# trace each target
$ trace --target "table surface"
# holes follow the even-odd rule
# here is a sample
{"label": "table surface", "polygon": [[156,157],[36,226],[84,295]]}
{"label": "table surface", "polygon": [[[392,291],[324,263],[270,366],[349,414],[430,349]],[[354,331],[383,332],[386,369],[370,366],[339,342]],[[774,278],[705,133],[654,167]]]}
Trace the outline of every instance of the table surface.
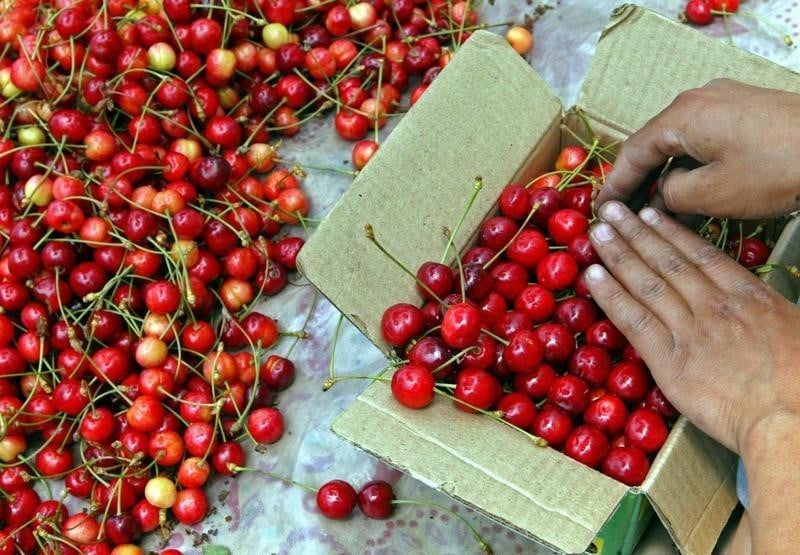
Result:
{"label": "table surface", "polygon": [[[480,553],[480,548],[466,525],[446,512],[422,503],[442,505],[468,519],[497,553],[550,554],[548,550],[380,462],[333,435],[329,428],[335,417],[351,403],[365,385],[362,380],[344,381],[325,393],[321,387],[328,375],[339,313],[298,275],[293,285],[264,305],[264,312],[277,318],[282,330],[306,329],[310,338],[296,342],[286,337],[276,350],[281,354],[289,352],[299,371],[294,386],[279,394],[277,402],[287,421],[284,438],[261,453],[248,446],[248,464],[316,487],[331,479],[345,479],[357,487],[364,482],[380,478],[393,484],[398,498],[419,501],[421,505],[399,506],[391,519],[382,521],[369,520],[357,512],[346,521],[328,521],[316,511],[314,495],[258,473],[245,473],[233,479],[217,479],[208,490],[213,513],[196,528],[176,527],[165,543],[151,536],[145,546],[154,550],[164,545],[181,549],[185,553],[200,553],[202,544],[226,545],[234,555],[277,553],[302,554]],[[574,104],[599,34],[617,1],[549,1],[551,8],[535,23],[535,48],[527,58],[568,107]],[[298,136],[284,142],[280,156],[308,168],[304,185],[311,199],[313,217],[322,219],[352,180],[346,175],[314,168],[348,169],[351,145],[334,137],[330,116],[311,123]],[[755,20],[742,16],[731,19],[727,29],[720,21],[702,31],[796,70],[800,70],[800,48],[786,48],[779,36]],[[337,375],[355,375],[382,366],[383,355],[345,320],[340,330],[333,366]],[[777,24],[800,43],[800,1],[750,0],[742,3],[742,8]],[[491,23],[519,21],[536,10],[537,3],[518,0],[484,0],[480,9],[482,20]],[[653,0],[638,3],[675,18],[685,3],[681,0]],[[384,128],[381,140],[391,131]]]}

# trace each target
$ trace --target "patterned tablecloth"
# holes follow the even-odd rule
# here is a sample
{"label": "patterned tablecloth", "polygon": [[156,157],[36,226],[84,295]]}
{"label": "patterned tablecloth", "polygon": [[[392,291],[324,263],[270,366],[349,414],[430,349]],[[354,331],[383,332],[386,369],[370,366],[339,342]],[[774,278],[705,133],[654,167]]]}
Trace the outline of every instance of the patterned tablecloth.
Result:
{"label": "patterned tablecloth", "polygon": [[[165,543],[151,536],[146,546],[154,550],[163,545],[180,548],[185,553],[199,553],[203,544],[223,545],[236,555],[282,553],[303,555],[336,554],[480,553],[480,549],[466,525],[445,512],[426,506],[402,506],[386,521],[368,520],[357,512],[346,521],[328,521],[317,513],[314,495],[254,472],[216,481],[208,490],[213,514],[195,528],[177,527]],[[335,478],[345,479],[357,486],[373,478],[392,482],[399,498],[444,505],[469,519],[497,553],[547,554],[547,550],[407,476],[384,465],[333,435],[329,428],[334,418],[353,401],[365,384],[359,380],[343,382],[326,393],[320,387],[328,375],[338,312],[298,276],[295,284],[267,303],[265,312],[278,319],[283,330],[302,329],[307,318],[308,339],[298,342],[291,355],[298,368],[296,384],[278,396],[278,404],[286,418],[287,433],[278,443],[263,452],[248,451],[248,466],[264,469],[316,486]],[[566,107],[574,104],[600,32],[617,1],[549,1],[551,8],[535,24],[535,48],[529,59],[532,65],[557,92]],[[727,27],[720,21],[702,31],[796,70],[800,70],[800,49],[787,47],[776,32],[753,19],[741,16],[730,19]],[[350,144],[335,138],[329,117],[309,125],[298,138],[285,142],[281,156],[306,166],[349,169]],[[353,327],[346,322],[341,326],[334,365],[337,374],[361,374],[382,366],[383,356]],[[311,196],[313,217],[322,218],[349,184],[351,178],[332,172],[309,169],[304,185]],[[800,43],[800,0],[748,0],[741,7],[777,25]],[[538,2],[529,0],[484,0],[481,12],[484,22],[522,21],[525,15],[534,13]],[[684,3],[680,0],[653,0],[640,3],[670,17],[677,17]],[[283,354],[293,346],[289,337],[277,349]]]}

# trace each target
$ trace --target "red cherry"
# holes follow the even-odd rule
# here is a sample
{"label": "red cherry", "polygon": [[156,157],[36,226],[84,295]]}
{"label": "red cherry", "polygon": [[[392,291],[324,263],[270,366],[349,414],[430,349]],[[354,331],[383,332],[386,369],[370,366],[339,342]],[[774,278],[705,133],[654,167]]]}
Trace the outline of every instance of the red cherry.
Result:
{"label": "red cherry", "polygon": [[[419,268],[416,275],[419,282],[417,285],[419,292],[427,299],[434,299],[429,290],[441,299],[453,291],[454,280],[453,273],[450,267],[444,264],[429,261],[422,264]],[[421,284],[425,284],[424,288]]]}
{"label": "red cherry", "polygon": [[322,485],[317,492],[316,500],[317,506],[322,514],[329,519],[344,519],[350,516],[358,501],[358,497],[356,492],[352,486],[346,482],[341,480],[332,480]]}
{"label": "red cherry", "polygon": [[284,422],[282,414],[276,408],[259,408],[250,413],[247,419],[247,428],[250,434],[257,443],[262,444],[270,444],[279,440],[283,434],[284,430]]}
{"label": "red cherry", "polygon": [[713,21],[714,17],[711,6],[708,2],[708,0],[689,0],[685,6],[684,13],[688,21],[697,25],[708,25]]}
{"label": "red cherry", "polygon": [[381,331],[384,338],[389,344],[396,347],[405,345],[413,338],[423,332],[424,322],[421,311],[416,306],[406,303],[399,303],[389,307],[384,313],[381,322]]}
{"label": "red cherry", "polygon": [[460,371],[456,379],[456,386],[454,393],[456,407],[465,412],[476,412],[474,407],[485,410],[493,406],[499,399],[502,394],[502,387],[496,377],[483,370],[466,368]]}
{"label": "red cherry", "polygon": [[380,480],[377,480],[368,482],[362,486],[357,495],[357,499],[358,505],[362,513],[367,517],[373,519],[384,519],[388,518],[392,515],[394,506],[392,502],[394,499],[394,494],[392,486],[387,482]]}
{"label": "red cherry", "polygon": [[590,403],[584,414],[584,422],[603,432],[608,436],[613,436],[620,432],[624,427],[628,416],[626,407],[623,401],[613,395],[605,394]]}
{"label": "red cherry", "polygon": [[605,474],[629,486],[638,486],[643,482],[647,475],[650,466],[647,457],[643,451],[634,447],[624,446],[612,446],[602,465],[601,471]]}
{"label": "red cherry", "polygon": [[568,254],[563,252],[552,252],[546,256],[538,265],[536,269],[537,280],[539,284],[553,291],[560,291],[569,288],[575,281],[578,274],[578,265],[574,258]]}
{"label": "red cherry", "polygon": [[586,332],[591,325],[596,321],[598,313],[594,303],[586,299],[578,297],[564,299],[558,305],[555,312],[555,320],[560,323],[566,326],[575,333],[581,333]]}
{"label": "red cherry", "polygon": [[653,386],[648,393],[644,401],[644,407],[653,410],[662,416],[665,420],[669,421],[677,418],[679,413],[665,396],[658,386]]}
{"label": "red cherry", "polygon": [[452,356],[452,352],[441,338],[433,336],[426,336],[415,342],[407,354],[407,358],[411,365],[420,366],[432,372],[438,368],[440,368],[438,375],[441,376],[445,374],[443,366]]}
{"label": "red cherry", "polygon": [[604,350],[598,347],[587,345],[582,345],[576,349],[570,358],[568,365],[568,372],[581,378],[593,387],[599,386],[605,382],[611,370],[612,360],[610,355]]}
{"label": "red cherry", "polygon": [[627,341],[620,331],[613,325],[610,320],[604,319],[593,322],[585,332],[585,339],[587,344],[600,347],[610,352],[619,352],[627,343]]}
{"label": "red cherry", "polygon": [[518,229],[517,223],[510,218],[502,216],[496,216],[488,219],[482,224],[479,231],[478,242],[479,245],[498,251],[502,249],[511,241]]}
{"label": "red cherry", "polygon": [[572,430],[564,445],[564,453],[568,456],[590,467],[597,467],[602,462],[609,450],[609,442],[606,436],[598,430],[588,425],[581,425]]}
{"label": "red cherry", "polygon": [[493,281],[494,291],[499,294],[508,301],[514,300],[521,291],[526,287],[528,279],[528,272],[523,266],[512,262],[501,262],[491,268],[490,275]]}
{"label": "red cherry", "polygon": [[535,329],[538,339],[542,342],[545,347],[544,361],[553,364],[559,364],[567,361],[572,353],[575,349],[575,339],[573,334],[567,327],[562,324],[554,323],[546,323],[539,326]]}
{"label": "red cherry", "polygon": [[534,371],[538,367],[542,360],[545,349],[533,330],[522,329],[518,331],[511,336],[508,344],[503,351],[503,359],[505,363],[511,371],[521,373]]}
{"label": "red cherry", "polygon": [[633,403],[638,401],[644,398],[648,391],[650,386],[650,381],[648,373],[642,363],[633,361],[622,361],[613,366],[609,374],[606,382],[606,386],[610,393],[614,394],[626,402]]}
{"label": "red cherry", "polygon": [[587,233],[589,224],[587,217],[577,211],[570,208],[566,208],[556,212],[548,218],[547,228],[550,235],[559,245],[567,245],[570,241],[576,237]]}
{"label": "red cherry", "polygon": [[445,311],[442,322],[441,329],[441,335],[443,339],[449,346],[460,350],[475,344],[481,331],[481,315],[479,309],[468,303],[459,303],[451,306]]}
{"label": "red cherry", "polygon": [[392,377],[391,384],[391,390],[394,397],[399,403],[409,408],[418,409],[426,407],[433,401],[434,393],[435,379],[429,370],[423,367],[410,364],[397,370]]}
{"label": "red cherry", "polygon": [[509,259],[529,269],[535,268],[545,257],[549,251],[549,247],[545,236],[539,231],[532,229],[524,229],[514,238],[506,252]]}
{"label": "red cherry", "polygon": [[571,431],[573,426],[571,417],[565,412],[554,405],[546,404],[535,417],[530,431],[535,435],[545,440],[554,448],[558,448],[565,442]]}
{"label": "red cherry", "polygon": [[190,525],[194,524],[202,520],[205,516],[208,510],[208,501],[203,491],[199,489],[188,488],[178,491],[175,503],[171,508],[172,513],[181,524]]}
{"label": "red cherry", "polygon": [[668,435],[669,431],[661,416],[656,412],[646,408],[640,408],[631,413],[625,425],[625,435],[632,446],[640,449],[646,453],[651,454],[657,452],[665,442]]}
{"label": "red cherry", "polygon": [[563,375],[554,379],[548,391],[548,400],[555,405],[572,415],[576,415],[581,413],[586,409],[589,404],[589,388],[587,383],[579,377],[571,375]]}
{"label": "red cherry", "polygon": [[504,395],[497,404],[497,410],[501,411],[504,419],[515,426],[525,430],[530,428],[536,415],[536,409],[535,405],[528,396],[521,393],[514,392]]}

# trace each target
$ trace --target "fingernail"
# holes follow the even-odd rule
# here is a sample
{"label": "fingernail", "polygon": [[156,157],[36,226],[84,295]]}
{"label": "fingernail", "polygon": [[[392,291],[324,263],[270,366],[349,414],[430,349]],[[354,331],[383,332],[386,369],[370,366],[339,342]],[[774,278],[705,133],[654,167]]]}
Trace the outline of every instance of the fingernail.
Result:
{"label": "fingernail", "polygon": [[613,229],[610,225],[606,223],[601,222],[594,225],[591,231],[592,236],[597,240],[601,242],[605,242],[609,241],[614,238],[614,233]]}
{"label": "fingernail", "polygon": [[600,281],[606,278],[608,274],[607,270],[602,266],[598,264],[591,264],[585,271],[584,275],[584,279],[595,282]]}
{"label": "fingernail", "polygon": [[625,210],[622,204],[616,201],[609,201],[602,206],[600,210],[600,214],[603,219],[607,221],[618,221],[624,218],[625,214]]}
{"label": "fingernail", "polygon": [[658,222],[660,216],[657,210],[647,207],[642,209],[639,213],[640,218],[646,223],[652,225]]}

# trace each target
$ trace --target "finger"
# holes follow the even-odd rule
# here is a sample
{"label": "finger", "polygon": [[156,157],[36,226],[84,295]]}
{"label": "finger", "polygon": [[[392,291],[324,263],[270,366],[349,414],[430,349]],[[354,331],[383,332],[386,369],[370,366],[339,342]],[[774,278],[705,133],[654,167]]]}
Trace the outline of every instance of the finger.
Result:
{"label": "finger", "polygon": [[738,292],[747,291],[749,295],[754,295],[759,299],[765,299],[768,294],[768,287],[751,273],[718,248],[665,214],[652,208],[645,208],[640,213],[641,220],[666,241],[670,243],[679,251],[711,281],[720,289],[726,292]]}
{"label": "finger", "polygon": [[653,361],[665,361],[673,349],[673,335],[651,311],[640,303],[601,265],[595,264],[588,267],[583,275],[584,283],[591,293],[593,298],[607,316],[650,365]]}
{"label": "finger", "polygon": [[724,214],[718,210],[726,203],[720,203],[725,194],[719,194],[721,174],[719,164],[714,161],[709,164],[692,169],[677,167],[667,172],[663,179],[659,184],[659,193],[663,197],[665,205],[672,212],[684,214],[700,214],[719,217],[728,216],[738,217],[738,215]]}
{"label": "finger", "polygon": [[647,265],[640,256],[612,226],[605,222],[594,225],[590,236],[596,251],[608,269],[636,301],[653,313],[669,330],[679,329],[692,315],[689,305],[679,293],[663,278]]}
{"label": "finger", "polygon": [[598,194],[597,201],[599,205],[610,200],[623,200],[628,198],[651,172],[666,162],[670,157],[687,155],[687,151],[682,135],[678,128],[670,123],[671,117],[663,113],[649,121],[644,127],[634,134],[625,142],[612,170]]}
{"label": "finger", "polygon": [[[638,267],[637,274],[630,279],[654,280],[650,274],[655,271],[676,295],[676,299],[669,299],[674,306],[664,307],[671,312],[678,310],[679,305],[685,306],[687,311],[691,312],[691,307],[706,298],[711,291],[717,289],[713,282],[686,258],[683,253],[653,230],[621,203],[613,201],[600,207],[599,213],[601,218],[612,225],[624,240],[635,252],[640,261],[632,266],[644,266],[644,270]],[[605,245],[599,245],[595,248],[609,248]],[[649,300],[642,298],[642,302]]]}

